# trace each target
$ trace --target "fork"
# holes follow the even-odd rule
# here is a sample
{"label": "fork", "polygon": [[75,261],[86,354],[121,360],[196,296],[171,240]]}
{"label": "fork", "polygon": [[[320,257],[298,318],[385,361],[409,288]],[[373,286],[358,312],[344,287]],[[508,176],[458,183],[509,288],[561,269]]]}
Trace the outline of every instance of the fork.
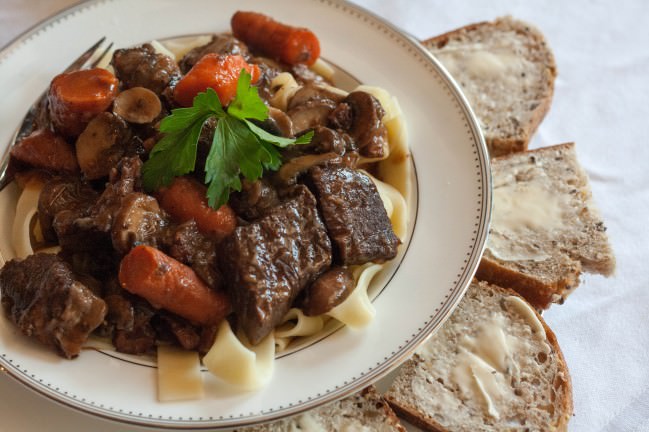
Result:
{"label": "fork", "polygon": [[[0,192],[13,180],[14,174],[10,168],[11,151],[21,139],[32,133],[36,118],[42,105],[46,102],[47,94],[47,88],[34,103],[30,107],[22,123],[13,136],[12,143],[5,151],[0,162]],[[65,73],[96,67],[110,51],[113,45],[112,42],[102,50],[106,37],[103,37],[83,53],[62,72]]]}

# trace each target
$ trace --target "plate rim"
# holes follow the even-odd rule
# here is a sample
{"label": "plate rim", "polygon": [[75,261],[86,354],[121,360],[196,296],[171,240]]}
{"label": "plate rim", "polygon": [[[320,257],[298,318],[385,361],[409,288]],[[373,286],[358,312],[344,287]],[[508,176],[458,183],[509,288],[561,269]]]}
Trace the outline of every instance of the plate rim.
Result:
{"label": "plate rim", "polygon": [[[23,374],[12,370],[16,365],[0,356],[0,372],[20,383],[30,390],[64,407],[122,424],[180,430],[228,429],[232,427],[245,426],[272,421],[298,414],[324,404],[349,396],[363,387],[379,380],[401,365],[415,350],[433,336],[456,308],[471,283],[485,249],[492,212],[492,183],[490,163],[486,143],[478,120],[461,88],[442,64],[414,37],[368,9],[345,0],[310,0],[345,10],[363,19],[373,21],[372,25],[389,29],[391,38],[399,41],[401,46],[409,51],[423,56],[432,64],[439,74],[439,78],[456,100],[467,121],[466,125],[476,145],[475,158],[481,183],[480,207],[474,233],[475,239],[465,262],[463,271],[459,274],[443,305],[435,311],[435,317],[428,322],[424,328],[386,361],[358,379],[319,397],[295,406],[273,411],[261,411],[255,415],[240,419],[207,420],[175,419],[166,420],[153,417],[130,415],[123,412],[107,410],[80,400],[67,398],[41,383],[31,380]],[[6,61],[14,51],[36,34],[71,15],[97,4],[109,3],[114,0],[81,0],[36,23],[0,48],[0,64]],[[415,179],[416,171],[414,152],[410,149]],[[419,201],[415,196],[415,214],[418,214]],[[416,232],[413,225],[411,236]]]}

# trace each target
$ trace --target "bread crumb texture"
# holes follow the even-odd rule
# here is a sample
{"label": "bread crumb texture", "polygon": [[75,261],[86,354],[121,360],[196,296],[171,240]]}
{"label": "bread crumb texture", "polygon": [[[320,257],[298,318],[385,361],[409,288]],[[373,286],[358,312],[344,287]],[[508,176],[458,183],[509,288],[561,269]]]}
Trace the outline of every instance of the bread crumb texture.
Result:
{"label": "bread crumb texture", "polygon": [[385,397],[398,414],[426,430],[441,431],[551,431],[564,430],[572,413],[572,398],[569,374],[555,337],[536,312],[512,291],[481,282],[474,281],[457,309],[440,330],[404,366]]}
{"label": "bread crumb texture", "polygon": [[237,430],[243,432],[329,432],[333,431],[346,432],[406,432],[405,428],[400,424],[399,420],[389,406],[376,391],[374,387],[370,386],[362,391],[346,398],[290,418],[280,420],[275,422]]}
{"label": "bread crumb texture", "polygon": [[610,276],[615,268],[615,259],[606,234],[606,229],[592,198],[587,176],[578,163],[574,144],[569,143],[492,159],[493,191],[493,212],[488,244],[476,276],[480,279],[515,289],[537,308],[546,308],[553,302],[563,302],[579,283],[579,276],[582,270]]}
{"label": "bread crumb texture", "polygon": [[549,109],[553,95],[556,70],[554,57],[542,33],[530,24],[507,16],[491,22],[484,22],[463,27],[428,40],[423,43],[444,65],[463,90],[480,123],[491,155],[496,156],[527,149],[528,142]]}

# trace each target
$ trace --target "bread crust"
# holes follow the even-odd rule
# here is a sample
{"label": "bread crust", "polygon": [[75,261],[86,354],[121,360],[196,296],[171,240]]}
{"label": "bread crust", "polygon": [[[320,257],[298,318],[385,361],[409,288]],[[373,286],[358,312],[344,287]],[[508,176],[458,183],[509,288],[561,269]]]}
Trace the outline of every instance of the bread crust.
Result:
{"label": "bread crust", "polygon": [[[555,354],[555,360],[558,364],[558,368],[553,385],[558,398],[557,407],[561,413],[556,419],[555,424],[549,425],[547,431],[565,431],[573,412],[572,391],[571,379],[565,358],[559,346],[556,336],[539,314],[533,311],[541,323],[546,333],[546,339]],[[399,395],[391,388],[384,398],[398,415],[419,428],[429,431],[438,432],[453,432],[453,429],[447,428],[434,419],[432,413],[423,412],[399,399]],[[502,297],[514,296],[526,300],[513,290],[484,282],[478,282],[475,278],[471,285],[480,290],[488,290]],[[418,364],[424,360],[416,354],[402,366],[402,374],[416,373]]]}
{"label": "bread crust", "polygon": [[373,385],[367,387],[361,391],[361,395],[369,402],[375,404],[376,408],[381,410],[386,418],[385,423],[388,423],[396,428],[400,432],[407,432],[405,428],[401,424],[398,417],[391,407],[384,398],[380,395],[378,393]]}
{"label": "bread crust", "polygon": [[470,24],[428,39],[423,41],[423,45],[430,49],[443,49],[448,43],[450,39],[470,34],[485,27],[491,27],[494,31],[512,29],[518,33],[526,36],[532,41],[531,46],[542,54],[541,66],[544,70],[543,77],[546,83],[544,87],[544,94],[537,100],[538,104],[533,110],[528,120],[522,127],[520,134],[503,138],[484,131],[485,139],[490,155],[494,157],[527,150],[529,142],[550,108],[554,93],[554,82],[557,75],[556,61],[542,33],[531,24],[505,16],[492,21],[486,21]]}
{"label": "bread crust", "polygon": [[[399,419],[385,399],[379,394],[374,386],[370,385],[359,392],[340,400],[321,407],[315,408],[307,413],[319,419],[320,426],[329,430],[337,429],[334,418],[353,418],[364,422],[365,427],[374,427],[378,424],[386,425],[386,429],[402,432],[407,432],[401,423]],[[300,427],[299,420],[300,414],[295,417],[281,419],[273,422],[234,430],[233,432],[287,432],[295,430],[304,430]]]}
{"label": "bread crust", "polygon": [[531,275],[505,267],[498,262],[483,255],[475,275],[479,280],[488,281],[499,286],[512,289],[523,297],[536,309],[545,309],[549,308],[556,298],[562,298],[561,293],[568,291],[579,285],[580,267],[576,262],[575,271],[566,273],[554,281],[547,283]]}
{"label": "bread crust", "polygon": [[[561,401],[562,414],[558,419],[557,423],[552,430],[557,431],[562,431],[567,430],[567,426],[574,410],[572,388],[572,382],[566,361],[555,334],[545,321],[538,311],[534,309],[534,313],[543,326],[548,341],[555,352],[560,366],[560,372],[563,379],[555,383],[555,388],[561,388],[563,397]],[[483,289],[492,289],[506,296],[515,296],[525,301],[527,300],[515,291],[493,284],[481,281],[477,284]]]}
{"label": "bread crust", "polygon": [[[541,160],[555,158],[560,155],[568,160],[564,163],[574,169],[572,176],[577,183],[573,185],[582,195],[584,217],[582,229],[588,234],[588,244],[573,246],[579,252],[585,247],[591,248],[598,247],[602,249],[596,259],[589,259],[585,253],[576,253],[568,250],[558,252],[550,258],[542,271],[539,264],[523,261],[504,261],[497,258],[486,248],[476,274],[478,279],[516,290],[520,294],[536,309],[547,309],[553,303],[562,303],[565,299],[579,284],[582,271],[594,272],[609,276],[614,272],[615,260],[605,235],[593,228],[600,225],[599,218],[593,204],[589,203],[590,193],[587,177],[578,164],[575,152],[575,143],[569,142],[527,151],[524,156],[535,157]],[[494,177],[501,172],[506,175],[508,161],[522,155],[506,155],[492,158],[492,169]]]}
{"label": "bread crust", "polygon": [[432,418],[422,416],[421,413],[412,407],[399,404],[399,402],[390,396],[384,396],[385,399],[397,415],[412,424],[425,431],[438,432],[449,432],[449,431]]}

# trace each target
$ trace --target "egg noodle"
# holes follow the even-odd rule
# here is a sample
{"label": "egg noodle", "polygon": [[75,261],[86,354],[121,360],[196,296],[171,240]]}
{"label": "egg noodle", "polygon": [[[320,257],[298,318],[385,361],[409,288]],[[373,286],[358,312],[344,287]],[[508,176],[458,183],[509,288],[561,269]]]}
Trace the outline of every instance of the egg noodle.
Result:
{"label": "egg noodle", "polygon": [[[343,324],[353,329],[361,329],[369,324],[376,314],[368,290],[375,276],[384,269],[385,264],[369,263],[351,268],[355,282],[355,288],[347,299],[323,315],[311,317],[305,315],[299,308],[291,308],[272,333],[255,346],[250,345],[244,335],[233,330],[227,320],[220,325],[214,344],[202,360],[204,367],[221,380],[240,389],[252,391],[262,387],[272,379],[275,356],[285,351],[299,338],[314,338],[331,324]],[[378,99],[385,111],[385,115],[382,120],[388,132],[389,151],[383,160],[361,160],[358,167],[377,161],[377,172],[384,181],[378,179],[366,172],[376,186],[396,235],[404,242],[408,234],[408,207],[405,197],[409,196],[410,190],[411,167],[403,115],[397,100],[384,89],[362,85],[354,89],[370,93]],[[202,397],[201,362],[196,352],[190,352],[163,345],[157,352],[158,372],[158,399],[163,401],[198,398]],[[32,180],[26,184],[17,201],[12,233],[15,257],[23,258],[35,252],[58,253],[59,247],[33,250],[32,242],[37,245],[42,237],[37,221],[38,198],[43,185],[39,180]],[[291,98],[301,87],[288,72],[277,75],[270,84],[274,94],[270,101],[271,106],[285,111]],[[179,58],[194,47],[205,43],[205,36],[180,43],[172,40],[163,44],[155,41],[151,44],[159,51],[174,58]],[[333,68],[321,59],[313,66],[314,70],[326,76],[334,73]],[[344,90],[328,86],[331,91],[346,95]],[[99,66],[110,68],[105,62]]]}

